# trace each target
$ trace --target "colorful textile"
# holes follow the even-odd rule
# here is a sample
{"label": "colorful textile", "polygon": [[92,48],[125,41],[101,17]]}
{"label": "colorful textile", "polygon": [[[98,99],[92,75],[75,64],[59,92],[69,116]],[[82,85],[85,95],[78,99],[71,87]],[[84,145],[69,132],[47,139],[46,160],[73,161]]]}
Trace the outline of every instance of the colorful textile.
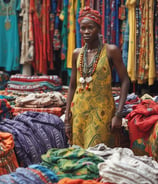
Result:
{"label": "colorful textile", "polygon": [[140,84],[145,83],[148,79],[148,84],[151,85],[153,85],[155,76],[155,69],[154,50],[153,31],[153,26],[154,4],[154,0],[148,1],[146,1],[142,0],[138,6],[141,7],[140,10],[141,21],[140,32],[141,33],[139,38],[140,40],[140,42],[138,42],[139,46],[139,56],[138,61],[137,76],[138,84]]}
{"label": "colorful textile", "polygon": [[66,177],[73,179],[95,179],[99,177],[98,173],[98,169],[97,167],[98,163],[102,162],[103,160],[100,158],[91,153],[85,152],[87,151],[81,148],[77,148],[69,147],[71,148],[59,149],[53,148],[49,150],[48,151],[46,154],[42,155],[42,165],[45,166],[50,169],[56,173],[59,179],[62,179]]}
{"label": "colorful textile", "polygon": [[62,43],[61,52],[61,56],[62,64],[61,69],[62,71],[66,69],[67,57],[67,43],[68,45],[67,41],[68,31],[67,27],[68,23],[68,0],[63,0],[63,8],[61,13],[60,18],[63,22],[62,23],[61,37]]}
{"label": "colorful textile", "polygon": [[9,173],[15,171],[18,166],[18,164],[14,150],[14,142],[12,134],[8,133],[0,132],[0,175],[8,174]]}
{"label": "colorful textile", "polygon": [[[65,178],[61,179],[58,183],[59,184],[101,184],[101,183],[94,180],[90,180],[76,179]],[[109,183],[105,183],[103,184],[107,184]]]}
{"label": "colorful textile", "polygon": [[66,139],[64,129],[64,124],[62,120],[58,117],[54,115],[46,113],[32,112],[26,112],[17,116],[13,119],[12,120],[8,119],[4,119],[0,124],[0,131],[12,133],[14,137],[15,147],[15,152],[20,166],[26,167],[29,165],[33,164],[37,164],[41,162],[41,155],[45,153],[51,148],[63,148],[67,147]]}
{"label": "colorful textile", "polygon": [[[80,59],[81,53],[78,58],[77,65],[77,87],[72,104],[71,110],[72,110],[73,133],[73,137],[72,144],[78,145],[82,147],[86,148],[90,146],[93,146],[102,142],[110,146],[114,146],[114,136],[110,132],[110,125],[111,121],[115,108],[111,85],[111,70],[106,55],[106,43],[102,49],[97,66],[96,70],[92,77],[93,79],[89,86],[90,90],[83,89],[80,93],[80,85],[79,78],[81,77],[79,72],[80,64]],[[83,48],[82,51],[83,53]]]}
{"label": "colorful textile", "polygon": [[53,83],[55,85],[61,85],[62,83],[62,81],[60,77],[56,75],[47,75],[37,76],[35,75],[31,76],[19,74],[15,74],[17,75],[11,75],[10,77],[10,81],[14,81],[25,82],[40,82],[44,81],[43,82],[45,81]]}
{"label": "colorful textile", "polygon": [[0,3],[0,47],[0,67],[3,67],[5,71],[11,72],[9,71],[15,71],[19,70],[19,59],[20,55],[19,42],[18,29],[18,25],[17,14],[20,9],[20,0],[11,0],[7,3],[6,4],[4,0],[1,0]]}
{"label": "colorful textile", "polygon": [[0,98],[0,121],[6,118],[12,118],[13,114],[12,115],[13,111],[13,110],[10,104],[7,100],[7,99],[2,98],[1,100]]}
{"label": "colorful textile", "polygon": [[53,107],[45,108],[47,107],[43,108],[27,108],[17,107],[13,107],[13,116],[16,116],[22,113],[27,111],[40,112],[47,113],[55,115],[59,117],[63,114],[64,114],[65,108],[59,107]]}
{"label": "colorful textile", "polygon": [[99,11],[91,9],[90,7],[86,7],[82,9],[81,10],[79,13],[79,18],[78,19],[79,23],[85,18],[87,18],[93,21],[99,25],[100,27],[101,23],[101,16],[99,12]]}
{"label": "colorful textile", "polygon": [[9,74],[5,73],[7,72],[0,71],[0,90],[4,90],[6,88],[8,80],[9,80]]}
{"label": "colorful textile", "polygon": [[58,182],[58,178],[53,172],[46,168],[40,165],[30,165],[29,167],[25,168],[20,168],[22,167],[17,168],[15,172],[13,172],[7,175],[0,176],[0,184],[27,184],[25,183],[34,184],[52,184]]}
{"label": "colorful textile", "polygon": [[150,100],[144,100],[139,104],[133,107],[133,111],[129,113],[126,117],[126,118],[128,121],[129,132],[130,140],[130,148],[134,150],[136,154],[146,154],[155,158],[156,159],[158,159],[158,133],[158,127],[157,123],[158,117],[158,104],[152,100],[148,99]]}
{"label": "colorful textile", "polygon": [[47,82],[22,82],[8,81],[7,84],[7,90],[8,90],[12,91],[11,90],[30,92],[44,92],[57,91],[61,90],[62,86],[61,85],[57,85],[46,81]]}

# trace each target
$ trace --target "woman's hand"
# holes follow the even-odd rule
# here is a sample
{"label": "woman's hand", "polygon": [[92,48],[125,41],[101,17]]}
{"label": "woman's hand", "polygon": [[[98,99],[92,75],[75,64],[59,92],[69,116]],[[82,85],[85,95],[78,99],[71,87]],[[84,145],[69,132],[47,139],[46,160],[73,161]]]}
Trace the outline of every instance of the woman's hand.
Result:
{"label": "woman's hand", "polygon": [[112,118],[111,127],[111,132],[113,133],[117,132],[121,129],[122,123],[122,118],[120,117],[115,116]]}

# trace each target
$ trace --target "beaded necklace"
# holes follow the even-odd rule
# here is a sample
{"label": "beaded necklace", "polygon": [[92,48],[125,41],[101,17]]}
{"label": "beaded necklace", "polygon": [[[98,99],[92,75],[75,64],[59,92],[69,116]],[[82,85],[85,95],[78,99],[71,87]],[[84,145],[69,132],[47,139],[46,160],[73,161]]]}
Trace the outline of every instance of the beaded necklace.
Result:
{"label": "beaded necklace", "polygon": [[92,80],[92,76],[94,73],[96,69],[99,59],[100,53],[102,48],[102,44],[103,43],[99,42],[99,46],[98,47],[97,52],[92,61],[90,64],[87,64],[87,60],[88,48],[87,44],[85,44],[84,49],[85,50],[81,53],[80,58],[80,69],[79,67],[80,72],[80,76],[81,76],[79,80],[80,84],[81,84],[81,88],[78,90],[81,91],[85,88],[86,90],[90,90],[89,85],[89,84]]}

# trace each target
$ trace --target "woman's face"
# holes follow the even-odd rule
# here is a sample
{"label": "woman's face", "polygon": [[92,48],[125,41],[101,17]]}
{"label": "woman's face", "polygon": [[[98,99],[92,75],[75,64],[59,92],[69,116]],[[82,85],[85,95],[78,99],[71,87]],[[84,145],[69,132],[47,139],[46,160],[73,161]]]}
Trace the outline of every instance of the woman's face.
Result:
{"label": "woman's face", "polygon": [[80,31],[81,35],[86,43],[91,43],[96,40],[98,39],[98,34],[100,31],[99,26],[93,21],[87,18],[84,18],[80,23]]}

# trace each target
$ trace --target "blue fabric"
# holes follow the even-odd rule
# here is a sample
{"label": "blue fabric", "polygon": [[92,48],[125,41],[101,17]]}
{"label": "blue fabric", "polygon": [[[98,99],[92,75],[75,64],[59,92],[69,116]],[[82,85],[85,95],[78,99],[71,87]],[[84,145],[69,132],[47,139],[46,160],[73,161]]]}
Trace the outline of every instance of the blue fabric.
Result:
{"label": "blue fabric", "polygon": [[[56,183],[58,182],[58,178],[55,174],[55,173],[43,166],[37,165],[31,165],[27,168],[24,168],[20,167],[16,169],[16,171],[9,174],[0,176],[0,184],[43,184],[52,183]],[[41,174],[44,179],[43,181],[41,178]],[[39,172],[36,172],[37,171]],[[48,182],[45,182],[46,181]]]}
{"label": "blue fabric", "polygon": [[[18,27],[17,14],[20,9],[20,0],[10,0],[10,2],[9,3],[5,3],[3,0],[1,1],[0,2],[0,45],[0,67],[4,67],[5,70],[10,72],[14,70],[15,71],[19,70],[20,51],[19,44],[19,38]],[[5,27],[7,22],[9,22],[10,26],[11,27],[7,28]],[[7,15],[8,13],[8,17],[7,19]]]}

